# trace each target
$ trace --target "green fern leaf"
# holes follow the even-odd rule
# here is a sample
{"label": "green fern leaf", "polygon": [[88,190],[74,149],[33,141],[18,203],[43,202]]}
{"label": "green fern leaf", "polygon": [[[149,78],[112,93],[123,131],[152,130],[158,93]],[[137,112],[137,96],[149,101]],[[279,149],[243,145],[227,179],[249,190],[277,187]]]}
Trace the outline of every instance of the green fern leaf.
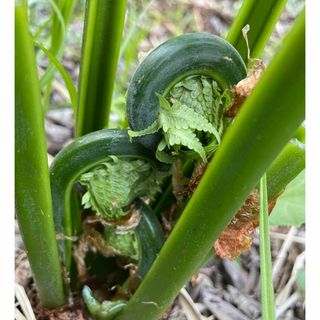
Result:
{"label": "green fern leaf", "polygon": [[162,139],[159,144],[156,151],[156,157],[159,161],[164,163],[171,164],[174,162],[174,158],[165,151],[163,150],[168,147],[165,139]]}
{"label": "green fern leaf", "polygon": [[169,129],[167,133],[166,132],[165,137],[167,144],[167,145],[174,146],[176,145],[181,146],[186,146],[188,149],[193,150],[200,156],[203,161],[206,161],[206,158],[205,151],[200,141],[192,130],[188,129],[180,130],[182,129]]}
{"label": "green fern leaf", "polygon": [[153,168],[151,164],[142,160],[124,161],[112,156],[103,163],[81,176],[79,181],[87,190],[82,199],[82,203],[86,209],[90,208],[107,220],[111,221],[119,219],[127,214],[125,209],[136,197],[147,196],[152,198],[154,194],[160,190],[160,184],[162,179],[167,173],[159,173]]}
{"label": "green fern leaf", "polygon": [[150,134],[152,134],[158,131],[161,127],[159,123],[158,119],[151,124],[151,125],[144,129],[139,131],[136,131],[128,130],[128,135],[131,137],[138,137]]}
{"label": "green fern leaf", "polygon": [[[160,106],[159,115],[155,122],[145,129],[137,132],[129,131],[130,137],[136,137],[154,133],[162,129],[164,136],[157,149],[156,156],[159,161],[167,163],[172,163],[174,156],[181,152],[186,152],[190,155],[193,152],[189,152],[185,149],[191,150],[197,154],[204,160],[203,154],[209,154],[214,152],[220,143],[221,137],[227,124],[224,120],[223,111],[231,104],[231,97],[229,89],[222,91],[217,82],[205,76],[191,76],[181,81],[172,88],[166,98],[160,94],[156,93]],[[178,135],[177,130],[182,130]],[[177,141],[181,141],[180,145]]]}
{"label": "green fern leaf", "polygon": [[200,114],[197,113],[191,108],[176,101],[169,110],[162,110],[159,116],[159,122],[164,132],[168,132],[171,129],[191,129],[199,131],[207,132],[213,134],[216,139],[220,144],[220,136],[216,129]]}

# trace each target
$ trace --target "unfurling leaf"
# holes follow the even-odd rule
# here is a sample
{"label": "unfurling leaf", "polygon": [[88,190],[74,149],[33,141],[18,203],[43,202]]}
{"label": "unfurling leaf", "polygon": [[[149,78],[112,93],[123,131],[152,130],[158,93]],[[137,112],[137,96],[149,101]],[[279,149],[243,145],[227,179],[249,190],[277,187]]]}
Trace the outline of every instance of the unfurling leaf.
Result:
{"label": "unfurling leaf", "polygon": [[160,128],[158,121],[155,121],[149,126],[145,129],[140,131],[136,131],[128,130],[128,135],[131,137],[137,137],[145,135],[152,134],[158,131]]}
{"label": "unfurling leaf", "polygon": [[132,137],[137,137],[157,132],[162,129],[164,137],[157,147],[156,156],[160,162],[172,163],[174,159],[172,156],[176,156],[180,152],[186,152],[190,154],[190,150],[201,159],[206,162],[206,155],[214,151],[220,143],[221,137],[223,133],[223,112],[229,106],[231,101],[229,90],[222,91],[216,82],[204,76],[193,76],[187,78],[175,85],[166,98],[158,93],[155,93],[159,99],[160,110],[158,118],[148,128],[135,132],[129,130],[128,134]]}
{"label": "unfurling leaf", "polygon": [[79,182],[88,189],[82,199],[82,204],[86,209],[90,208],[107,220],[111,221],[119,219],[127,214],[125,207],[129,205],[135,198],[143,196],[151,197],[160,190],[160,183],[161,179],[164,174],[157,171],[153,168],[151,164],[142,160],[135,160],[129,161],[121,160],[111,155],[107,160],[88,172],[82,175]]}
{"label": "unfurling leaf", "polygon": [[175,102],[169,110],[163,109],[159,116],[159,123],[165,133],[172,129],[179,129],[184,130],[191,129],[210,133],[216,137],[218,143],[220,143],[220,136],[218,132],[211,123],[210,124],[206,118],[192,109],[186,105],[184,105],[179,102]]}
{"label": "unfurling leaf", "polygon": [[174,146],[186,146],[188,149],[193,150],[200,156],[203,161],[205,161],[206,160],[204,148],[202,147],[201,143],[194,132],[191,132],[193,131],[189,129],[183,130],[176,129],[172,128],[174,129],[169,129],[165,134],[165,139],[167,143],[167,145]]}

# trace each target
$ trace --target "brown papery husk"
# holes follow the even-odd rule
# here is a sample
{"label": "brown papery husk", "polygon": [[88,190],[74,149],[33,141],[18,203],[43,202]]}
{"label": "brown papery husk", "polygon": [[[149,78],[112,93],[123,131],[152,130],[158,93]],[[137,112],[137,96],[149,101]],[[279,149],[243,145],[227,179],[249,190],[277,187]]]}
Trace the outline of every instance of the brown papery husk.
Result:
{"label": "brown papery husk", "polygon": [[231,90],[233,97],[233,104],[229,109],[225,111],[224,116],[233,118],[238,112],[248,96],[249,96],[258,82],[262,75],[264,71],[265,67],[261,59],[251,59],[249,66],[248,76],[236,84]]}

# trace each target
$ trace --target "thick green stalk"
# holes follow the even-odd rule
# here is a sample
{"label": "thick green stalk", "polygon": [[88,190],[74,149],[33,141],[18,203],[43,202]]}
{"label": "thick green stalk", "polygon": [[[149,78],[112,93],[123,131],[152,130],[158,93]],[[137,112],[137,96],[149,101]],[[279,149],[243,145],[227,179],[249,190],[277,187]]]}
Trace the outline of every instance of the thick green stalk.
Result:
{"label": "thick green stalk", "polygon": [[87,133],[101,129],[107,126],[112,99],[113,88],[120,47],[126,9],[126,0],[87,0],[81,63],[80,72],[80,79],[78,105],[76,119],[76,135],[81,136]]}
{"label": "thick green stalk", "polygon": [[263,320],[275,320],[275,315],[274,294],[272,282],[272,269],[271,254],[270,245],[269,224],[268,220],[269,216],[268,211],[268,204],[267,181],[266,173],[260,180],[260,224],[259,228],[260,232],[260,263],[261,285],[261,292],[262,314]]}
{"label": "thick green stalk", "polygon": [[181,288],[199,268],[199,261],[203,261],[212,245],[227,225],[261,177],[304,119],[304,108],[305,90],[304,86],[305,32],[304,12],[297,20],[293,28],[284,41],[282,46],[251,95],[245,103],[225,136],[218,151],[203,177],[199,185],[146,277],[124,310],[116,319],[134,320],[144,315],[144,320],[158,320],[170,305]]}
{"label": "thick green stalk", "polygon": [[34,48],[28,29],[26,3],[19,2],[15,8],[15,186],[16,210],[20,228],[39,294],[42,305],[47,308],[58,307],[64,303],[62,276],[54,230],[50,187],[43,116],[40,101],[40,88],[38,82]]}
{"label": "thick green stalk", "polygon": [[247,62],[248,60],[248,53],[247,45],[242,33],[242,29],[248,24],[250,26],[250,30],[248,34],[248,38],[251,54],[251,58],[255,58],[259,57],[268,41],[277,22],[286,4],[287,0],[266,0],[262,1],[250,0],[245,0],[240,10],[238,15],[235,19],[227,36],[226,40],[232,44],[239,52],[243,59]]}
{"label": "thick green stalk", "polygon": [[[285,146],[280,153],[272,163],[266,173],[268,178],[267,193],[269,202],[277,198],[277,197],[285,188],[305,167],[305,150],[304,146],[305,140],[305,127],[300,126],[291,140]],[[172,188],[171,184],[162,195],[154,209],[154,214],[159,215],[164,210],[169,201],[173,199]],[[213,255],[213,251],[210,247],[207,260]]]}

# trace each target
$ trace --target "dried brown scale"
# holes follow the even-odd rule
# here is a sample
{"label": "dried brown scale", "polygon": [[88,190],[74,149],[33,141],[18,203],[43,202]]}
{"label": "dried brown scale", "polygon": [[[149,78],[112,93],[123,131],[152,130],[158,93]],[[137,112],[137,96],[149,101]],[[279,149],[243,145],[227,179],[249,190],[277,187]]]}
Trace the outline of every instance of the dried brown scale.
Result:
{"label": "dried brown scale", "polygon": [[278,198],[281,194],[282,192],[280,193],[271,200],[270,200],[268,204],[268,208],[269,216],[275,206]]}
{"label": "dried brown scale", "polygon": [[[255,229],[259,226],[260,197],[259,196],[258,191],[253,191],[249,195],[244,204],[239,210],[235,217],[231,221],[228,226],[223,232],[215,243],[214,245],[214,249],[217,255],[222,258],[227,257],[231,259],[237,258],[241,253],[250,249],[251,247]],[[269,214],[270,214],[276,203],[278,196],[269,202],[268,208]]]}
{"label": "dried brown scale", "polygon": [[[259,213],[260,199],[258,191],[254,190],[248,197],[243,205],[224,231],[214,245],[214,249],[217,255],[222,258],[228,257],[228,258],[233,259],[237,258],[241,253],[250,249],[252,245],[252,241],[255,229],[259,226]],[[197,164],[187,186],[183,191],[175,191],[174,194],[176,197],[187,196],[191,196],[194,192],[200,181],[207,167],[207,163],[203,163],[201,164]],[[169,234],[173,226],[181,209],[177,202],[165,212],[162,217],[166,231]],[[175,185],[175,189],[182,190],[183,185],[180,181],[185,181],[185,177],[182,176],[178,166],[174,172],[176,172]],[[270,203],[271,209],[274,205],[276,200],[274,200]]]}
{"label": "dried brown scale", "polygon": [[235,217],[231,221],[228,226],[223,232],[215,243],[214,245],[214,249],[217,255],[222,258],[228,257],[230,259],[234,259],[238,257],[242,252],[250,249],[252,244],[252,240],[255,228],[259,225],[259,208],[260,202],[259,195],[257,191],[253,191],[249,195],[244,204],[239,210]]}
{"label": "dried brown scale", "polygon": [[207,162],[203,163],[200,163],[196,165],[191,177],[186,188],[178,193],[176,193],[176,195],[183,196],[191,196],[194,192],[200,181],[204,173],[207,168],[208,164]]}
{"label": "dried brown scale", "polygon": [[92,227],[86,228],[79,238],[79,242],[77,246],[73,252],[73,256],[76,263],[79,278],[83,283],[87,277],[87,271],[85,262],[85,258],[86,254],[89,250],[93,252],[97,252],[104,256],[109,257],[120,255],[120,252],[111,246],[106,243],[102,235],[96,230]]}
{"label": "dried brown scale", "polygon": [[101,217],[96,215],[92,216],[88,216],[84,221],[83,223],[85,227],[88,225],[95,225],[99,224],[102,226],[112,225],[116,227],[118,231],[127,231],[135,228],[139,223],[141,217],[138,211],[134,209],[134,208],[133,204],[130,208],[129,213],[121,219],[116,221],[107,221]]}
{"label": "dried brown scale", "polygon": [[231,107],[224,113],[225,116],[233,118],[238,112],[246,99],[251,93],[261,77],[263,73],[265,67],[262,60],[257,59],[253,59],[251,62],[252,66],[249,70],[247,77],[239,82],[233,87],[231,91],[233,96],[233,103]]}
{"label": "dried brown scale", "polygon": [[[123,297],[127,300],[129,300],[136,290],[139,285],[143,279],[141,275],[137,266],[138,265],[132,264],[134,263],[130,263],[126,265],[123,268],[129,271],[129,282],[128,291],[125,292],[125,295],[127,296]],[[122,287],[119,288],[123,291]]]}
{"label": "dried brown scale", "polygon": [[173,194],[176,198],[178,201],[180,197],[184,195],[184,193],[187,183],[188,185],[189,180],[188,178],[184,176],[182,166],[181,160],[177,159],[173,164],[172,172],[173,170],[172,180]]}
{"label": "dried brown scale", "polygon": [[[237,258],[241,253],[250,249],[252,245],[252,241],[256,227],[259,225],[259,213],[260,199],[258,191],[253,191],[248,197],[243,205],[224,231],[214,245],[214,249],[217,255],[223,258],[227,257],[231,259]],[[196,189],[207,167],[208,163],[202,163],[196,165],[188,184],[182,191],[176,191],[182,189],[184,184],[185,178],[181,173],[181,166],[176,164],[174,172],[175,172],[175,189],[174,194],[177,198],[183,196],[191,196]],[[180,206],[176,204],[170,207],[170,209],[163,213],[163,220],[165,223],[166,231],[169,233],[174,225],[175,218],[180,211]],[[269,204],[273,206],[276,200]]]}

